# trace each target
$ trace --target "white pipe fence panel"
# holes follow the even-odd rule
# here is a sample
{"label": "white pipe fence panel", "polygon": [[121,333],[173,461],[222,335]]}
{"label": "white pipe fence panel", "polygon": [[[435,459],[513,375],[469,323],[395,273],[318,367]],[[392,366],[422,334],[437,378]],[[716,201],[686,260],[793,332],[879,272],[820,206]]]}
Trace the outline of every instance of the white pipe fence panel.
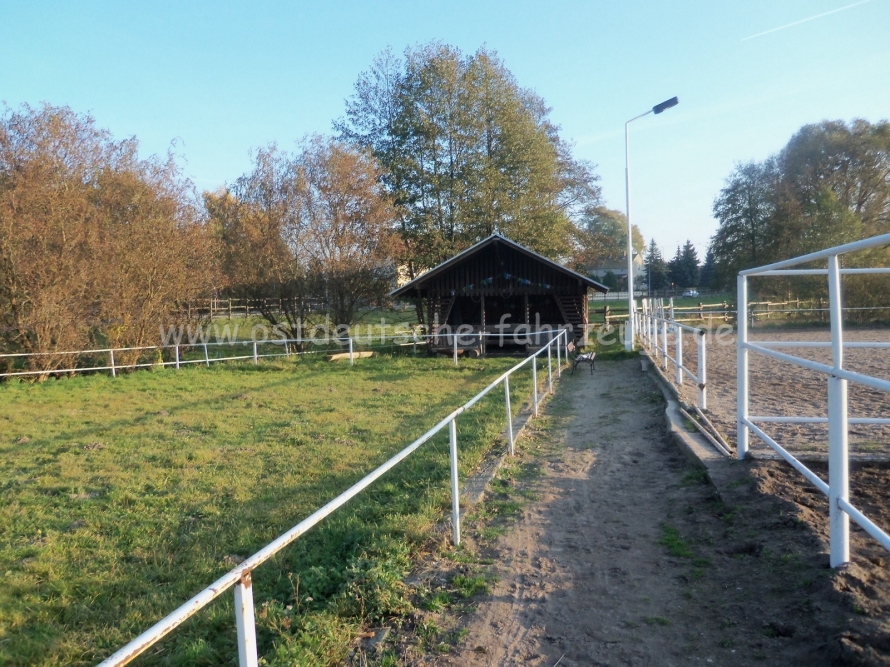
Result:
{"label": "white pipe fence panel", "polygon": [[460,514],[458,462],[457,418],[502,383],[505,387],[510,453],[514,454],[512,424],[512,416],[509,405],[509,377],[531,361],[533,372],[533,409],[536,416],[538,408],[537,373],[537,358],[546,352],[549,356],[553,346],[561,350],[567,363],[568,331],[562,328],[542,347],[498,377],[475,396],[441,420],[432,428],[379,467],[220,578],[102,662],[98,667],[113,667],[128,664],[230,588],[234,588],[239,667],[255,667],[258,663],[251,572],[268,560],[372,484],[445,428],[449,428],[450,478],[452,505],[453,543],[460,544]]}
{"label": "white pipe fence panel", "polygon": [[[706,371],[707,353],[707,329],[689,326],[673,319],[674,310],[672,302],[666,307],[662,299],[643,299],[639,315],[641,323],[638,329],[642,346],[649,352],[656,365],[660,359],[663,370],[667,372],[669,368],[669,362],[675,366],[674,383],[682,387],[684,376],[688,376],[698,387],[698,407],[703,410],[707,410],[707,375]],[[695,334],[697,345],[697,368],[695,373],[683,362],[683,331]],[[668,334],[674,331],[674,351],[672,356],[668,346]]]}
{"label": "white pipe fence panel", "polygon": [[[76,366],[72,364],[63,368],[1,372],[0,378],[74,374],[88,372],[109,371],[114,378],[120,370],[172,367],[176,369],[192,364],[203,364],[208,366],[213,362],[252,360],[255,365],[262,359],[330,353],[345,350],[349,353],[350,366],[355,364],[357,348],[369,350],[406,346],[412,346],[416,355],[418,342],[426,342],[434,345],[444,340],[446,344],[453,347],[454,365],[458,365],[459,352],[464,346],[481,345],[483,340],[495,340],[502,347],[504,343],[526,345],[531,347],[544,345],[548,340],[568,334],[565,329],[544,329],[515,336],[509,333],[443,333],[419,335],[415,331],[366,337],[374,342],[363,343],[361,336],[293,339],[210,341],[197,341],[178,344],[53,352],[0,354],[0,360],[33,357],[59,356],[84,357],[108,356],[109,365]],[[171,351],[172,361],[148,361],[123,364],[114,355],[126,352],[155,352],[160,356],[165,350]],[[210,357],[210,348],[234,348],[245,347],[246,354]],[[186,349],[200,349],[203,357],[195,359],[183,359],[182,352]],[[261,345],[281,347],[284,352],[262,352]],[[305,349],[299,352],[290,351],[292,345],[303,345]],[[561,350],[560,355],[565,357],[565,351]]]}
{"label": "white pipe fence panel", "polygon": [[[890,535],[877,526],[849,502],[849,424],[888,424],[890,419],[881,417],[849,417],[848,382],[854,382],[890,394],[890,382],[844,368],[844,350],[854,348],[889,349],[890,343],[856,343],[844,341],[842,290],[841,277],[845,275],[869,275],[890,273],[890,267],[844,269],[840,267],[840,257],[847,253],[890,244],[890,234],[879,236],[740,272],[737,281],[738,327],[738,347],[737,456],[741,461],[748,456],[749,433],[753,433],[778,453],[829,498],[830,565],[837,568],[850,560],[849,522],[851,518],[884,547],[890,551]],[[827,278],[829,297],[830,342],[749,341],[748,278],[753,276],[823,275]],[[787,416],[750,416],[750,372],[748,358],[752,352],[826,375],[828,388],[827,417]],[[828,483],[818,477],[754,423],[807,423],[828,425]],[[771,348],[831,348],[831,364],[824,364],[781,352]],[[793,266],[827,259],[827,269],[788,269]]]}

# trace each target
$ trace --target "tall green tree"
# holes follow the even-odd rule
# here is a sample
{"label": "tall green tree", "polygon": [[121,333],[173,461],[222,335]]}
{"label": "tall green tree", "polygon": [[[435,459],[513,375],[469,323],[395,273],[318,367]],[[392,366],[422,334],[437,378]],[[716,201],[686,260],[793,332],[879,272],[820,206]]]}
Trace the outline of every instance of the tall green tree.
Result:
{"label": "tall green tree", "polygon": [[779,177],[775,159],[761,164],[752,162],[737,165],[732,174],[728,177],[713,206],[714,215],[720,224],[711,242],[710,249],[714,254],[719,278],[728,283],[739,270],[762,263],[768,259],[767,249],[774,240],[770,228],[776,208],[779,189]]}
{"label": "tall green tree", "polygon": [[434,42],[406,50],[402,59],[385,50],[357,80],[353,96],[347,101],[345,117],[334,124],[342,139],[372,151],[384,169],[382,181],[397,207],[398,229],[404,245],[403,261],[412,277],[494,232],[500,232],[546,255],[560,259],[572,254],[573,220],[584,209],[599,203],[600,191],[591,166],[572,159],[570,147],[561,140],[544,101],[531,91],[522,88],[495,53],[483,48],[469,56],[454,47]]}
{"label": "tall green tree", "polygon": [[687,240],[682,249],[678,246],[676,254],[668,264],[668,272],[670,280],[676,288],[698,287],[700,271],[700,267],[697,252],[691,241]]}
{"label": "tall green tree", "polygon": [[[738,165],[714,202],[714,214],[720,224],[709,246],[714,256],[714,287],[725,287],[732,284],[739,270],[795,256],[890,231],[890,124],[885,120],[875,123],[858,119],[851,122],[827,121],[802,127],[779,153],[763,162]],[[821,281],[800,279],[792,287],[799,293],[820,289]],[[788,291],[791,287],[789,280],[776,280],[771,283],[776,290]],[[863,258],[849,257],[847,262],[860,262]],[[867,261],[877,262],[872,252]]]}
{"label": "tall green tree", "polygon": [[[795,201],[818,203],[817,199],[830,208],[845,208],[863,224],[862,233],[878,234],[890,231],[890,121],[883,121],[873,124],[859,118],[848,124],[841,121],[827,121],[802,127],[790,140],[778,157],[783,183]],[[830,191],[835,198],[826,198],[826,191]]]}
{"label": "tall green tree", "polygon": [[658,290],[663,289],[669,284],[668,269],[661,250],[653,238],[650,242],[645,261],[646,281],[647,287],[653,290]]}
{"label": "tall green tree", "polygon": [[714,289],[715,281],[715,259],[713,251],[709,249],[706,254],[705,263],[702,265],[699,282],[699,287],[706,289]]}
{"label": "tall green tree", "polygon": [[[627,250],[627,219],[623,212],[600,206],[589,206],[580,214],[576,228],[575,237],[576,249],[573,264],[580,269],[587,269],[605,261],[612,262],[626,260]],[[638,227],[634,224],[632,232],[632,247],[637,254],[645,249],[644,239]]]}

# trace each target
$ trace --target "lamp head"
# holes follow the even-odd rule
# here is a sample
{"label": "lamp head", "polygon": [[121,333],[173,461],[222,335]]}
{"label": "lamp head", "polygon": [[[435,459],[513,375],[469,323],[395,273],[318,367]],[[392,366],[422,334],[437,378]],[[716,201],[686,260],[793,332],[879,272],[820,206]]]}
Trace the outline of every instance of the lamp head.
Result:
{"label": "lamp head", "polygon": [[655,114],[659,114],[668,109],[675,106],[679,103],[678,97],[674,97],[659,104],[653,107],[652,110]]}

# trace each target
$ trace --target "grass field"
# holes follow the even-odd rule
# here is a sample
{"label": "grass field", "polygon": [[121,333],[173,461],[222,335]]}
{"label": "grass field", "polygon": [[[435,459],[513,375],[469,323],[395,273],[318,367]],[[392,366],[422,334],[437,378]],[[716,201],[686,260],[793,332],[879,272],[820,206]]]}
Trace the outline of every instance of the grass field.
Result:
{"label": "grass field", "polygon": [[[303,359],[136,372],[115,378],[97,375],[34,383],[0,384],[0,575],[0,665],[93,665],[409,443],[517,360],[513,358],[464,359],[456,369],[447,358],[385,357],[361,360],[356,366]],[[260,650],[270,664],[337,664],[344,659],[350,638],[365,624],[410,612],[402,581],[412,553],[427,539],[430,526],[449,512],[447,430],[356,499],[254,574]],[[235,664],[235,629],[230,593],[167,638],[138,664]],[[504,427],[503,392],[494,392],[458,420],[462,469],[473,467]],[[514,410],[530,392],[530,373],[523,372],[511,382]]]}

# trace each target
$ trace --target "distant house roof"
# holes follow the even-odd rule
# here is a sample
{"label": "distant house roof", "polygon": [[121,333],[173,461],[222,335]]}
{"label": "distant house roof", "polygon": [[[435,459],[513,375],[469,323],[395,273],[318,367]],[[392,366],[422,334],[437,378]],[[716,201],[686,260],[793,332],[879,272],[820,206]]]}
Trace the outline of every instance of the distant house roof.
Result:
{"label": "distant house roof", "polygon": [[487,247],[497,244],[502,244],[527,256],[545,265],[554,270],[579,281],[583,285],[603,293],[609,292],[609,288],[588,277],[578,273],[519,244],[500,234],[495,233],[424,273],[413,280],[391,292],[389,296],[396,297],[409,295],[412,291],[422,287],[426,282],[451,268]]}
{"label": "distant house roof", "polygon": [[[617,272],[623,272],[625,275],[627,271],[627,262],[626,258],[616,260],[612,259],[602,260],[595,265],[587,269],[589,274],[595,274],[604,273],[608,271]],[[633,263],[637,268],[641,267],[644,263],[643,259],[640,253],[635,252],[633,256]]]}
{"label": "distant house roof", "polygon": [[622,270],[626,272],[627,268],[626,261],[618,260],[603,260],[587,270],[591,273],[596,273],[610,271]]}

